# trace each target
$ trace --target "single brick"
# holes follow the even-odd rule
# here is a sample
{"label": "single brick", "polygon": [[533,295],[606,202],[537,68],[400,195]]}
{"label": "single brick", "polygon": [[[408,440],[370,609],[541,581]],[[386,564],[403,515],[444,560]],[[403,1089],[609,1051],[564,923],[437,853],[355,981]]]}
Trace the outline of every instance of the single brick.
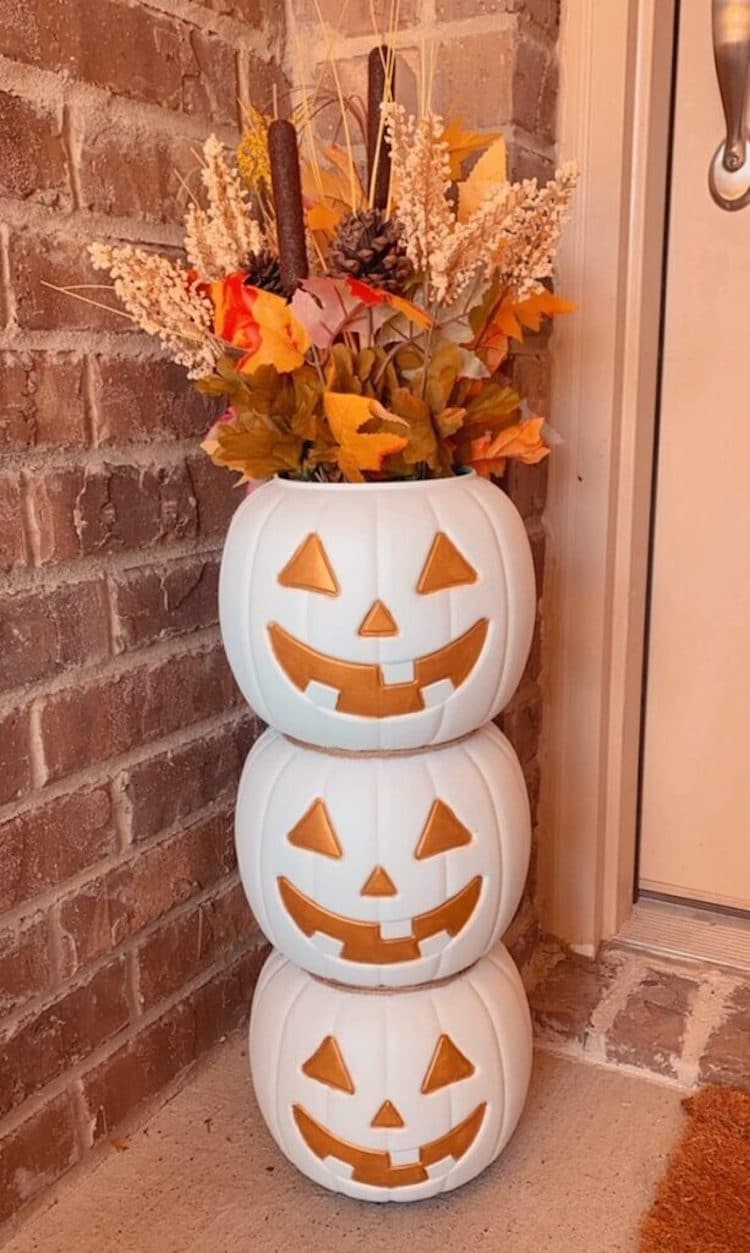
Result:
{"label": "single brick", "polygon": [[20,482],[16,473],[0,474],[0,572],[10,571],[16,566],[23,564],[28,560],[28,550],[22,513]]}
{"label": "single brick", "polygon": [[55,693],[40,702],[40,724],[49,778],[54,779],[149,743],[179,729],[226,711],[239,702],[239,695],[221,649],[172,656],[152,667],[143,667]]}
{"label": "single brick", "polygon": [[178,635],[215,625],[217,621],[218,557],[184,558],[157,566],[138,567],[119,572],[112,579],[112,594],[116,619],[116,646],[119,651],[127,651]]}
{"label": "single brick", "polygon": [[23,330],[63,330],[67,329],[104,330],[119,332],[132,331],[132,323],[121,313],[110,313],[49,286],[64,287],[85,284],[101,284],[103,275],[93,269],[89,259],[86,244],[50,234],[37,234],[29,229],[20,229],[11,237],[10,248],[11,280],[15,295],[18,322]]}
{"label": "single brick", "polygon": [[64,972],[70,978],[91,961],[111,951],[140,930],[222,879],[235,869],[232,810],[228,809],[189,827],[166,841],[140,851],[136,858],[98,877],[64,898],[56,909],[62,939]]}
{"label": "single brick", "polygon": [[120,118],[109,122],[97,113],[84,118],[80,139],[79,181],[83,209],[113,217],[129,217],[162,223],[182,222],[189,196],[177,173],[188,178],[195,165],[195,141],[159,134],[137,125],[124,129]]}
{"label": "single brick", "polygon": [[52,976],[47,918],[42,912],[28,918],[16,927],[0,931],[0,1015],[4,1015],[19,1007],[30,998],[42,994],[50,988]]}
{"label": "single brick", "polygon": [[5,1035],[0,1050],[0,1116],[9,1112],[127,1026],[130,1019],[125,987],[125,962],[117,959],[99,970],[84,984],[69,991],[41,1012],[22,1021],[11,1035]]}
{"label": "single brick", "polygon": [[141,443],[156,439],[172,438],[193,440],[203,436],[213,421],[214,408],[186,378],[184,368],[166,360],[141,360],[129,358],[106,358],[102,356],[93,358],[92,369],[95,404],[95,440],[98,445]]}
{"label": "single brick", "polygon": [[534,40],[522,38],[518,41],[513,77],[513,120],[536,138],[550,143],[554,142],[558,86],[558,68],[556,59],[553,51]]}
{"label": "single brick", "polygon": [[44,564],[103,553],[132,550],[194,537],[196,530],[196,505],[191,480],[183,463],[150,468],[128,464],[54,469],[30,481],[29,495],[39,537],[38,564]]}
{"label": "single brick", "polygon": [[606,1052],[609,1059],[640,1067],[676,1078],[675,1060],[680,1056],[688,1017],[698,985],[694,980],[666,971],[649,971],[641,982],[630,994],[624,1007],[617,1015],[607,1035]]}
{"label": "single brick", "polygon": [[0,165],[0,195],[24,199],[32,199],[51,207],[68,208],[71,202],[65,148],[61,132],[61,123],[57,111],[5,91],[0,91],[0,132],[2,136],[3,159]]}
{"label": "single brick", "polygon": [[235,791],[244,760],[257,732],[254,720],[246,720],[239,726],[228,727],[209,737],[203,737],[131,767],[125,775],[125,794],[130,804],[133,841],[142,841]]}
{"label": "single brick", "polygon": [[227,473],[226,468],[215,466],[205,454],[199,453],[186,459],[186,464],[192,491],[196,504],[198,532],[202,538],[224,537],[234,512],[244,497],[242,493],[237,491],[235,475]]}
{"label": "single brick", "polygon": [[614,969],[569,952],[532,991],[530,998],[534,1021],[543,1034],[557,1038],[584,1040],[589,1030],[591,1016],[614,977]]}
{"label": "single brick", "polygon": [[730,998],[727,1010],[720,1025],[711,1034],[700,1064],[700,1082],[705,1083],[721,1083],[742,1088],[750,1088],[750,987],[743,982],[735,989]]}
{"label": "single brick", "polygon": [[[32,783],[30,748],[30,716],[28,708],[18,708],[0,716],[0,805],[15,800],[31,789]],[[2,839],[0,839],[0,863],[2,863]]]}
{"label": "single brick", "polygon": [[5,822],[0,848],[0,910],[8,909],[29,900],[42,891],[61,882],[102,858],[115,847],[110,798],[107,788],[99,787],[65,795],[45,804],[40,804]]}
{"label": "single brick", "polygon": [[82,446],[86,441],[85,418],[81,361],[74,354],[22,353],[0,353],[0,445],[9,451],[50,446]]}
{"label": "single brick", "polygon": [[51,1184],[79,1159],[75,1126],[75,1114],[70,1096],[64,1092],[44,1106],[16,1128],[0,1137],[0,1222],[4,1221]]}
{"label": "single brick", "polygon": [[103,660],[109,653],[107,600],[103,578],[86,582],[65,585],[46,591],[34,591],[5,596],[0,594],[0,688],[9,688],[39,681],[70,669]]}
{"label": "single brick", "polygon": [[142,1006],[146,1012],[159,1002],[174,994],[182,986],[222,956],[243,944],[257,929],[240,884],[235,882],[225,891],[177,918],[167,922],[149,935],[138,951],[139,985]]}
{"label": "single brick", "polygon": [[517,37],[514,29],[500,29],[447,40],[441,44],[436,69],[435,106],[439,111],[465,118],[476,128],[495,128],[510,121],[513,115],[513,100],[512,85],[517,43]]}
{"label": "single brick", "polygon": [[224,125],[239,126],[239,111],[237,103],[238,87],[236,56],[233,48],[214,35],[194,27],[189,27],[185,43],[191,57],[185,57],[186,66],[183,77],[182,106],[186,113],[208,118]]}

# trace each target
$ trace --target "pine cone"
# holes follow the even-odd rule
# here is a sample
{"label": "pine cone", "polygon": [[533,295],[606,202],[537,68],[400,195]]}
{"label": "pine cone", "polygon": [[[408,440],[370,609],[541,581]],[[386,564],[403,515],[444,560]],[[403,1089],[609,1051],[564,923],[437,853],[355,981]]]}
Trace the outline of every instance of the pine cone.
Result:
{"label": "pine cone", "polygon": [[280,295],[285,295],[281,282],[280,266],[279,259],[269,249],[264,249],[257,253],[250,255],[247,264],[247,275],[244,281],[244,285],[253,286]]}
{"label": "pine cone", "polygon": [[332,274],[343,274],[366,281],[373,286],[393,292],[402,292],[413,273],[413,266],[406,254],[402,240],[404,225],[393,218],[387,218],[381,210],[370,209],[350,213],[341,222],[329,251],[329,263]]}

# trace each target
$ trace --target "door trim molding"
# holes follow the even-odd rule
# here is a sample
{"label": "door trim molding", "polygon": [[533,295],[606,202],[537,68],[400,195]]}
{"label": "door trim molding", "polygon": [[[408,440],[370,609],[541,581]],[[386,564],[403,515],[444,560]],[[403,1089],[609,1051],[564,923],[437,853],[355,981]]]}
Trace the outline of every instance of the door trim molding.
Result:
{"label": "door trim molding", "polygon": [[659,342],[675,0],[565,0],[561,36],[560,154],[581,162],[582,179],[574,215],[559,258],[559,288],[579,305],[577,312],[558,323],[553,342],[552,422],[564,441],[551,458],[549,497],[545,515],[548,537],[548,571],[544,588],[544,708],[538,897],[542,925],[578,951],[593,955],[601,941],[614,935],[632,910],[636,841],[640,731]]}

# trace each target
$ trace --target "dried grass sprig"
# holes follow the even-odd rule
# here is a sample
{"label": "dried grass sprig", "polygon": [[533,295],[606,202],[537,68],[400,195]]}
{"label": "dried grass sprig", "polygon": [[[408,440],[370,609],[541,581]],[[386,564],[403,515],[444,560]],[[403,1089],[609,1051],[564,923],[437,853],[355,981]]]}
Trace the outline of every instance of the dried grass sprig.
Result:
{"label": "dried grass sprig", "polygon": [[144,331],[159,338],[177,363],[187,368],[189,378],[200,378],[212,373],[223,348],[212,332],[213,310],[210,301],[196,290],[184,268],[167,258],[128,245],[117,247],[95,242],[88,248],[94,269],[108,272],[113,280],[114,291],[135,323]]}

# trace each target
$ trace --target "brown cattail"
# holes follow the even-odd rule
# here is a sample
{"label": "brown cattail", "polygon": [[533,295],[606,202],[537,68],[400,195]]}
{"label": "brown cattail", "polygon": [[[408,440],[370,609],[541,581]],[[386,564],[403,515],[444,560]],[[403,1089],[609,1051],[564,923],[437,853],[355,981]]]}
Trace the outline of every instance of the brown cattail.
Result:
{"label": "brown cattail", "polygon": [[305,235],[305,223],[302,196],[299,156],[296,132],[293,122],[276,118],[270,124],[268,130],[268,145],[275,210],[281,281],[282,289],[290,295],[299,282],[309,275]]}
{"label": "brown cattail", "polygon": [[371,208],[384,210],[387,206],[391,169],[390,153],[381,124],[381,103],[393,97],[395,73],[395,58],[386,44],[372,48],[368,58],[368,97],[367,130],[368,183],[372,198]]}

